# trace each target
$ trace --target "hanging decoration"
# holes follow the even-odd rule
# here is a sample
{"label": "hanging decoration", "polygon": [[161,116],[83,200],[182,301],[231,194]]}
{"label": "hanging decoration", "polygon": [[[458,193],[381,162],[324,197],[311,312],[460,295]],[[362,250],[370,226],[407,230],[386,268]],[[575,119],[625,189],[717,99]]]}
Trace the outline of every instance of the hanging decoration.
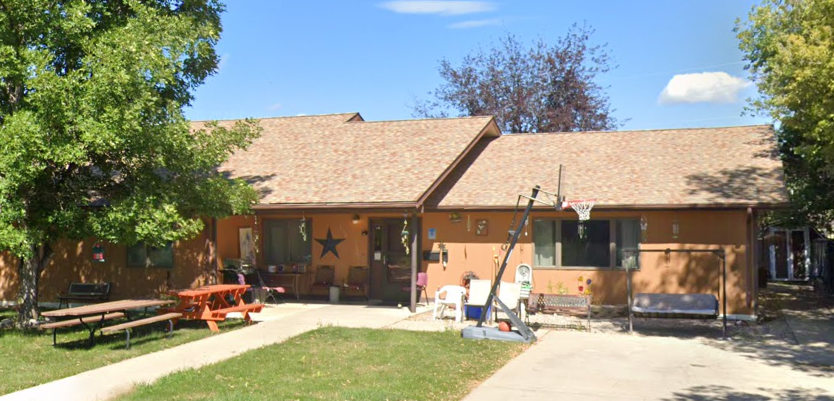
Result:
{"label": "hanging decoration", "polygon": [[254,220],[253,247],[254,255],[252,263],[257,265],[259,250],[259,233],[260,233],[258,225],[259,225],[259,220],[257,215],[254,215]]}
{"label": "hanging decoration", "polygon": [[679,222],[677,216],[674,216],[672,222],[672,238],[674,239],[678,239],[679,237]]}
{"label": "hanging decoration", "polygon": [[338,260],[340,258],[338,252],[337,245],[346,239],[337,239],[333,238],[332,233],[330,228],[328,227],[327,235],[325,239],[316,239],[317,242],[323,246],[321,257],[322,259],[328,253],[332,252]]}
{"label": "hanging decoration", "polygon": [[93,247],[92,251],[93,255],[93,261],[100,262],[105,262],[104,248],[101,242],[96,242]]}
{"label": "hanging decoration", "polygon": [[409,236],[408,213],[404,213],[404,219],[403,228],[401,232],[401,241],[404,247],[406,255],[410,255]]}
{"label": "hanging decoration", "polygon": [[303,213],[300,221],[299,228],[299,232],[301,236],[303,241],[305,242],[307,241],[306,222],[306,218]]}
{"label": "hanging decoration", "polygon": [[453,223],[460,223],[462,220],[460,213],[456,212],[451,212],[449,215],[450,222]]}
{"label": "hanging decoration", "polygon": [[645,215],[642,215],[640,221],[641,236],[642,240],[641,242],[647,242],[647,231],[648,223],[647,219]]}

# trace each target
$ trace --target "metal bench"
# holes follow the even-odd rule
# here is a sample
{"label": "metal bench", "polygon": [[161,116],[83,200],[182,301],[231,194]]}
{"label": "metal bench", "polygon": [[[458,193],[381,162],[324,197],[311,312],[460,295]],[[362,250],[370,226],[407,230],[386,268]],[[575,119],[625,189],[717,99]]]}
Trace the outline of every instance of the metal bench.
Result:
{"label": "metal bench", "polygon": [[[111,312],[113,313],[108,313],[101,316],[92,316],[80,318],[76,318],[59,321],[40,324],[38,328],[43,330],[52,329],[53,342],[53,346],[57,345],[56,340],[56,333],[58,328],[72,327],[78,325],[84,325],[91,334],[91,337],[95,329],[100,326],[102,322],[109,320],[117,319],[125,317],[125,313],[121,312]],[[89,324],[95,324],[91,327]]]}
{"label": "metal bench", "polygon": [[69,307],[70,301],[80,301],[88,303],[103,302],[108,301],[111,287],[110,283],[71,283],[67,292],[58,295],[59,301],[58,309],[62,309],[61,308],[65,302]]}
{"label": "metal bench", "polygon": [[149,317],[143,319],[135,320],[112,326],[104,327],[101,329],[101,333],[104,334],[124,330],[126,334],[126,349],[130,349],[130,329],[137,327],[167,320],[169,325],[168,338],[170,338],[173,334],[173,327],[174,321],[182,316],[182,313],[173,312],[163,314]]}
{"label": "metal bench", "polygon": [[587,318],[588,331],[591,332],[591,297],[584,295],[551,294],[531,293],[527,301],[527,315],[534,313],[567,314],[585,314]]}

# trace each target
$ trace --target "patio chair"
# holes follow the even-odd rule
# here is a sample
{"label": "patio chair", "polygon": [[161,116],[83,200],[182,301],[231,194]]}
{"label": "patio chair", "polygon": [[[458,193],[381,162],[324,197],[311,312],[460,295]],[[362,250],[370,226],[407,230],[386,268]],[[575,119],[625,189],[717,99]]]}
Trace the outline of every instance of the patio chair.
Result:
{"label": "patio chair", "polygon": [[[417,302],[419,303],[421,292],[425,294],[425,303],[428,307],[429,299],[427,292],[428,276],[427,272],[418,272],[417,275],[416,287],[417,297]],[[411,292],[411,285],[402,287],[402,290],[406,292]]]}
{"label": "patio chair", "polygon": [[[508,308],[512,310],[521,318],[521,305],[520,301],[521,287],[521,283],[516,283],[504,282],[502,281],[499,288],[498,299],[505,304]],[[494,311],[495,320],[497,320],[499,309],[496,303],[493,309]]]}
{"label": "patio chair", "polygon": [[[465,298],[466,290],[464,287],[451,285],[448,285],[443,287],[435,293],[433,318],[435,321],[438,317],[438,309],[440,309],[440,318],[442,319],[444,311],[448,305],[455,305],[455,321],[462,322],[463,299]],[[444,294],[445,294],[444,299],[439,297]]]}
{"label": "patio chair", "polygon": [[285,293],[286,291],[283,287],[279,286],[268,286],[263,279],[260,273],[260,269],[255,269],[256,274],[260,288],[266,291],[266,296],[264,300],[263,300],[265,304],[271,298],[275,304],[279,303],[280,295]]}
{"label": "patio chair", "polygon": [[[471,279],[469,287],[469,295],[465,306],[470,307],[477,307],[481,308],[481,313],[489,313],[486,303],[491,289],[491,280],[481,279]],[[488,314],[487,316],[488,320],[490,317]]]}
{"label": "patio chair", "polygon": [[327,265],[319,265],[316,269],[314,280],[310,287],[311,292],[315,289],[324,289],[326,293],[329,291],[329,287],[333,286],[335,281],[335,267]]}
{"label": "patio chair", "polygon": [[361,291],[367,302],[369,299],[367,290],[369,285],[368,278],[368,268],[364,266],[350,266],[348,273],[347,282],[344,284],[345,290]]}

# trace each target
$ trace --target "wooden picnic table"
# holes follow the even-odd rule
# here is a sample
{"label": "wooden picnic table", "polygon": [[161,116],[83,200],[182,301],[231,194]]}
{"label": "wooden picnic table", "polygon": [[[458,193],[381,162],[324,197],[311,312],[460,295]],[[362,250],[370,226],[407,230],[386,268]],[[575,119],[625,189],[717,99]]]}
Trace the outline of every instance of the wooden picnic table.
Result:
{"label": "wooden picnic table", "polygon": [[[86,327],[90,334],[89,340],[91,347],[94,343],[95,339],[94,333],[103,326],[103,321],[126,316],[124,312],[131,309],[147,308],[148,307],[170,305],[175,301],[170,300],[128,299],[101,303],[43,312],[41,315],[47,317],[54,317],[71,318],[61,322],[48,323],[41,326],[44,328],[53,328],[53,345],[56,341],[56,333],[55,329],[59,327],[67,327],[80,324]],[[78,319],[77,323],[72,320]]]}
{"label": "wooden picnic table", "polygon": [[179,298],[179,302],[175,307],[159,310],[158,313],[173,312],[182,313],[182,319],[204,320],[212,331],[218,332],[219,328],[216,322],[225,320],[228,313],[239,311],[247,322],[251,321],[249,312],[260,312],[264,304],[246,304],[243,299],[243,295],[250,285],[223,284],[205,286],[193,289],[177,290],[170,292]]}

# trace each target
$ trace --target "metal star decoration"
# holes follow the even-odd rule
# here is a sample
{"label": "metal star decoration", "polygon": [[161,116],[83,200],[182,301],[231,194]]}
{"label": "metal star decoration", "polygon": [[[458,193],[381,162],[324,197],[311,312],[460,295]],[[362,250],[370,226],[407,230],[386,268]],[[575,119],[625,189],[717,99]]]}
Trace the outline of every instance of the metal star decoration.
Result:
{"label": "metal star decoration", "polygon": [[323,249],[321,255],[322,259],[327,253],[332,252],[339,260],[339,255],[337,249],[338,244],[346,239],[334,239],[331,231],[329,227],[326,239],[316,239],[316,241],[322,245]]}

